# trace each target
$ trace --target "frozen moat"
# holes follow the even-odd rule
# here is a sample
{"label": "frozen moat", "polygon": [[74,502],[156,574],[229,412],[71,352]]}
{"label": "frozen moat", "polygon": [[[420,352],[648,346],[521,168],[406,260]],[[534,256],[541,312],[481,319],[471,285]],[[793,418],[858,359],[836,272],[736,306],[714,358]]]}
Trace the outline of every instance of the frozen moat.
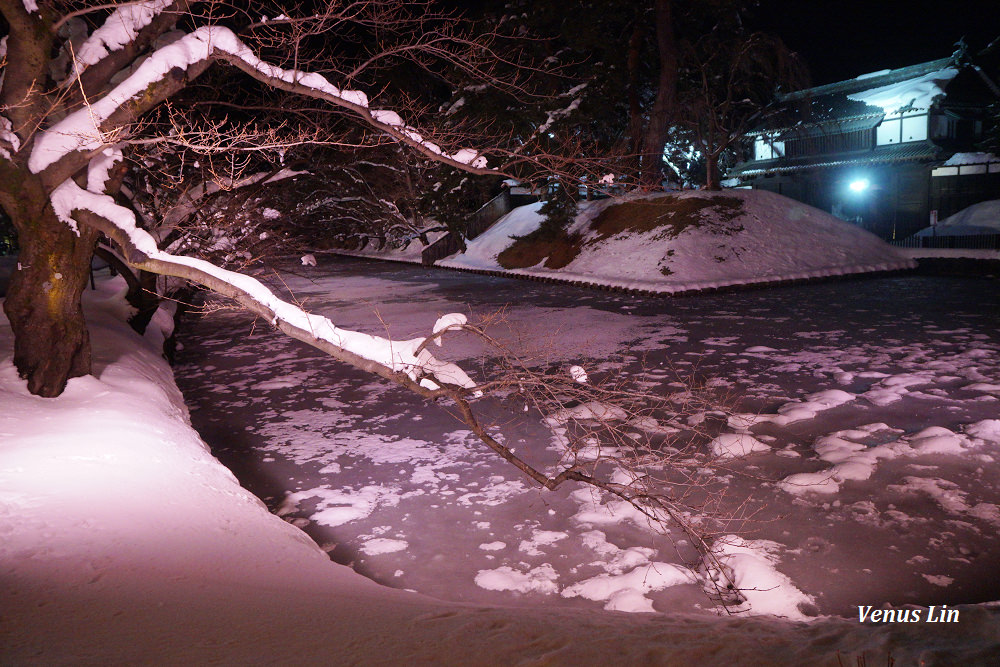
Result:
{"label": "frozen moat", "polygon": [[[505,313],[495,330],[553,364],[580,364],[595,377],[620,369],[656,392],[689,377],[727,396],[734,413],[765,416],[749,429],[769,448],[718,472],[735,504],[750,498],[760,509],[745,536],[766,546],[775,567],[814,602],[806,612],[853,615],[857,605],[949,604],[1000,599],[1000,585],[994,578],[1000,521],[1000,432],[991,420],[1000,419],[1000,296],[995,281],[915,276],[880,278],[671,299],[654,299],[358,260],[332,259],[281,276],[297,299],[345,327],[404,339],[427,334],[438,316],[447,312]],[[305,530],[337,560],[388,586],[413,589],[445,599],[501,604],[609,606],[614,595],[639,609],[647,601],[659,611],[712,607],[697,584],[665,581],[650,563],[683,561],[669,540],[619,515],[597,520],[575,487],[543,492],[482,446],[440,406],[426,405],[408,392],[328,360],[239,311],[218,311],[190,320],[182,332],[176,372],[198,430],[246,487]],[[501,404],[495,407],[506,441],[542,463],[554,461],[549,429],[529,420],[505,420]],[[477,374],[477,347],[458,337],[441,354]],[[734,432],[741,422],[706,416],[706,423],[721,433]]]}

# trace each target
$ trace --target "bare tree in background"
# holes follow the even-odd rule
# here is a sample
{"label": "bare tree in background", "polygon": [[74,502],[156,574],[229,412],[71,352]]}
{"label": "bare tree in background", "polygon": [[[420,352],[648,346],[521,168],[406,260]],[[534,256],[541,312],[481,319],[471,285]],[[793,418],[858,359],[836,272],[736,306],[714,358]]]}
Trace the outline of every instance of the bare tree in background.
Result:
{"label": "bare tree in background", "polygon": [[678,94],[680,106],[684,111],[675,117],[676,129],[672,142],[691,146],[704,160],[706,190],[721,190],[721,172],[720,161],[725,154],[738,146],[745,133],[763,121],[775,102],[778,88],[795,86],[805,80],[803,66],[779,39],[762,33],[745,34],[739,26],[729,29],[722,21],[707,33],[684,43],[682,54],[682,83]]}

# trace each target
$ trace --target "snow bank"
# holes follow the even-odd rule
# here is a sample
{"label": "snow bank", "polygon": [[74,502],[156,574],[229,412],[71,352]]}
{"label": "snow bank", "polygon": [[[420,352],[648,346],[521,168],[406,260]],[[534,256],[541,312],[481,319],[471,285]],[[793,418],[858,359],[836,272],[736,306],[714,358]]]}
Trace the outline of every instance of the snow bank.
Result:
{"label": "snow bank", "polygon": [[[140,340],[123,322],[122,283],[107,283],[86,298],[95,354],[94,376],[72,379],[63,397],[43,399],[29,395],[11,365],[11,334],[5,319],[0,319],[0,515],[0,597],[3,601],[1,661],[5,664],[273,663],[278,664],[663,664],[837,664],[838,656],[892,657],[900,663],[949,664],[987,661],[1000,642],[996,609],[988,605],[961,607],[961,627],[861,624],[855,619],[825,619],[804,625],[765,617],[720,618],[689,615],[595,613],[591,610],[476,607],[444,602],[378,585],[335,563],[300,531],[271,514],[214,459],[188,423],[187,413],[167,366],[153,343],[162,331]],[[654,576],[634,574],[625,582],[636,592],[685,577],[671,566]],[[404,547],[397,540],[373,539],[365,546],[368,551],[389,552]],[[988,420],[968,429],[971,437],[996,437],[998,425]],[[629,550],[620,559],[623,573],[644,557]],[[501,571],[491,580],[502,585],[519,585],[513,575]],[[547,572],[539,570],[527,580],[543,587]],[[624,587],[618,603],[639,601]],[[596,595],[597,580],[586,589]]]}
{"label": "snow bank", "polygon": [[914,235],[919,237],[991,234],[1000,234],[1000,200],[991,200],[978,203],[968,207],[948,217],[935,226],[926,228]]}

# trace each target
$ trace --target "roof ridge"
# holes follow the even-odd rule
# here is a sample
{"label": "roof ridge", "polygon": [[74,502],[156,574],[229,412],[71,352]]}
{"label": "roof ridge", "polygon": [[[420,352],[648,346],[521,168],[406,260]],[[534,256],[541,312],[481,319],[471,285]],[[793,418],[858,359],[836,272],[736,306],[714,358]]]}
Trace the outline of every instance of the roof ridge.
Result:
{"label": "roof ridge", "polygon": [[958,66],[957,58],[953,55],[948,57],[887,71],[881,74],[863,75],[859,78],[855,78],[783,94],[779,96],[779,100],[783,102],[803,99],[836,93],[843,93],[850,94],[897,83],[943,69],[949,66]]}

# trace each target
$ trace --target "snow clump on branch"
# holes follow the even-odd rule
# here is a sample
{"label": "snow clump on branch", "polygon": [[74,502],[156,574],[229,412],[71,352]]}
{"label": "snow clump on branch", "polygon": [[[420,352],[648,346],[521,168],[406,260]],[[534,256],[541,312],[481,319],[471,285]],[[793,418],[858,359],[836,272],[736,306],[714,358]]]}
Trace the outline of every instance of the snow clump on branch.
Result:
{"label": "snow clump on branch", "polygon": [[120,49],[135,40],[139,31],[151,23],[153,19],[172,4],[174,0],[150,0],[145,2],[127,4],[114,10],[100,27],[96,29],[76,51],[76,60],[81,69],[99,62],[112,52]]}
{"label": "snow clump on branch", "polygon": [[487,168],[487,160],[473,149],[463,149],[450,155],[405,124],[396,112],[381,110],[369,112],[367,95],[361,91],[340,89],[320,74],[282,68],[262,61],[230,29],[220,26],[203,26],[168,45],[159,48],[129,76],[106,95],[74,112],[39,135],[29,160],[29,169],[38,174],[71,152],[96,150],[114,138],[102,127],[114,113],[145,92],[152,85],[166,78],[170,72],[178,68],[186,69],[217,54],[226,54],[237,60],[222,57],[240,68],[240,63],[268,79],[298,87],[301,92],[325,99],[348,108],[382,127],[447,160],[483,169]]}

